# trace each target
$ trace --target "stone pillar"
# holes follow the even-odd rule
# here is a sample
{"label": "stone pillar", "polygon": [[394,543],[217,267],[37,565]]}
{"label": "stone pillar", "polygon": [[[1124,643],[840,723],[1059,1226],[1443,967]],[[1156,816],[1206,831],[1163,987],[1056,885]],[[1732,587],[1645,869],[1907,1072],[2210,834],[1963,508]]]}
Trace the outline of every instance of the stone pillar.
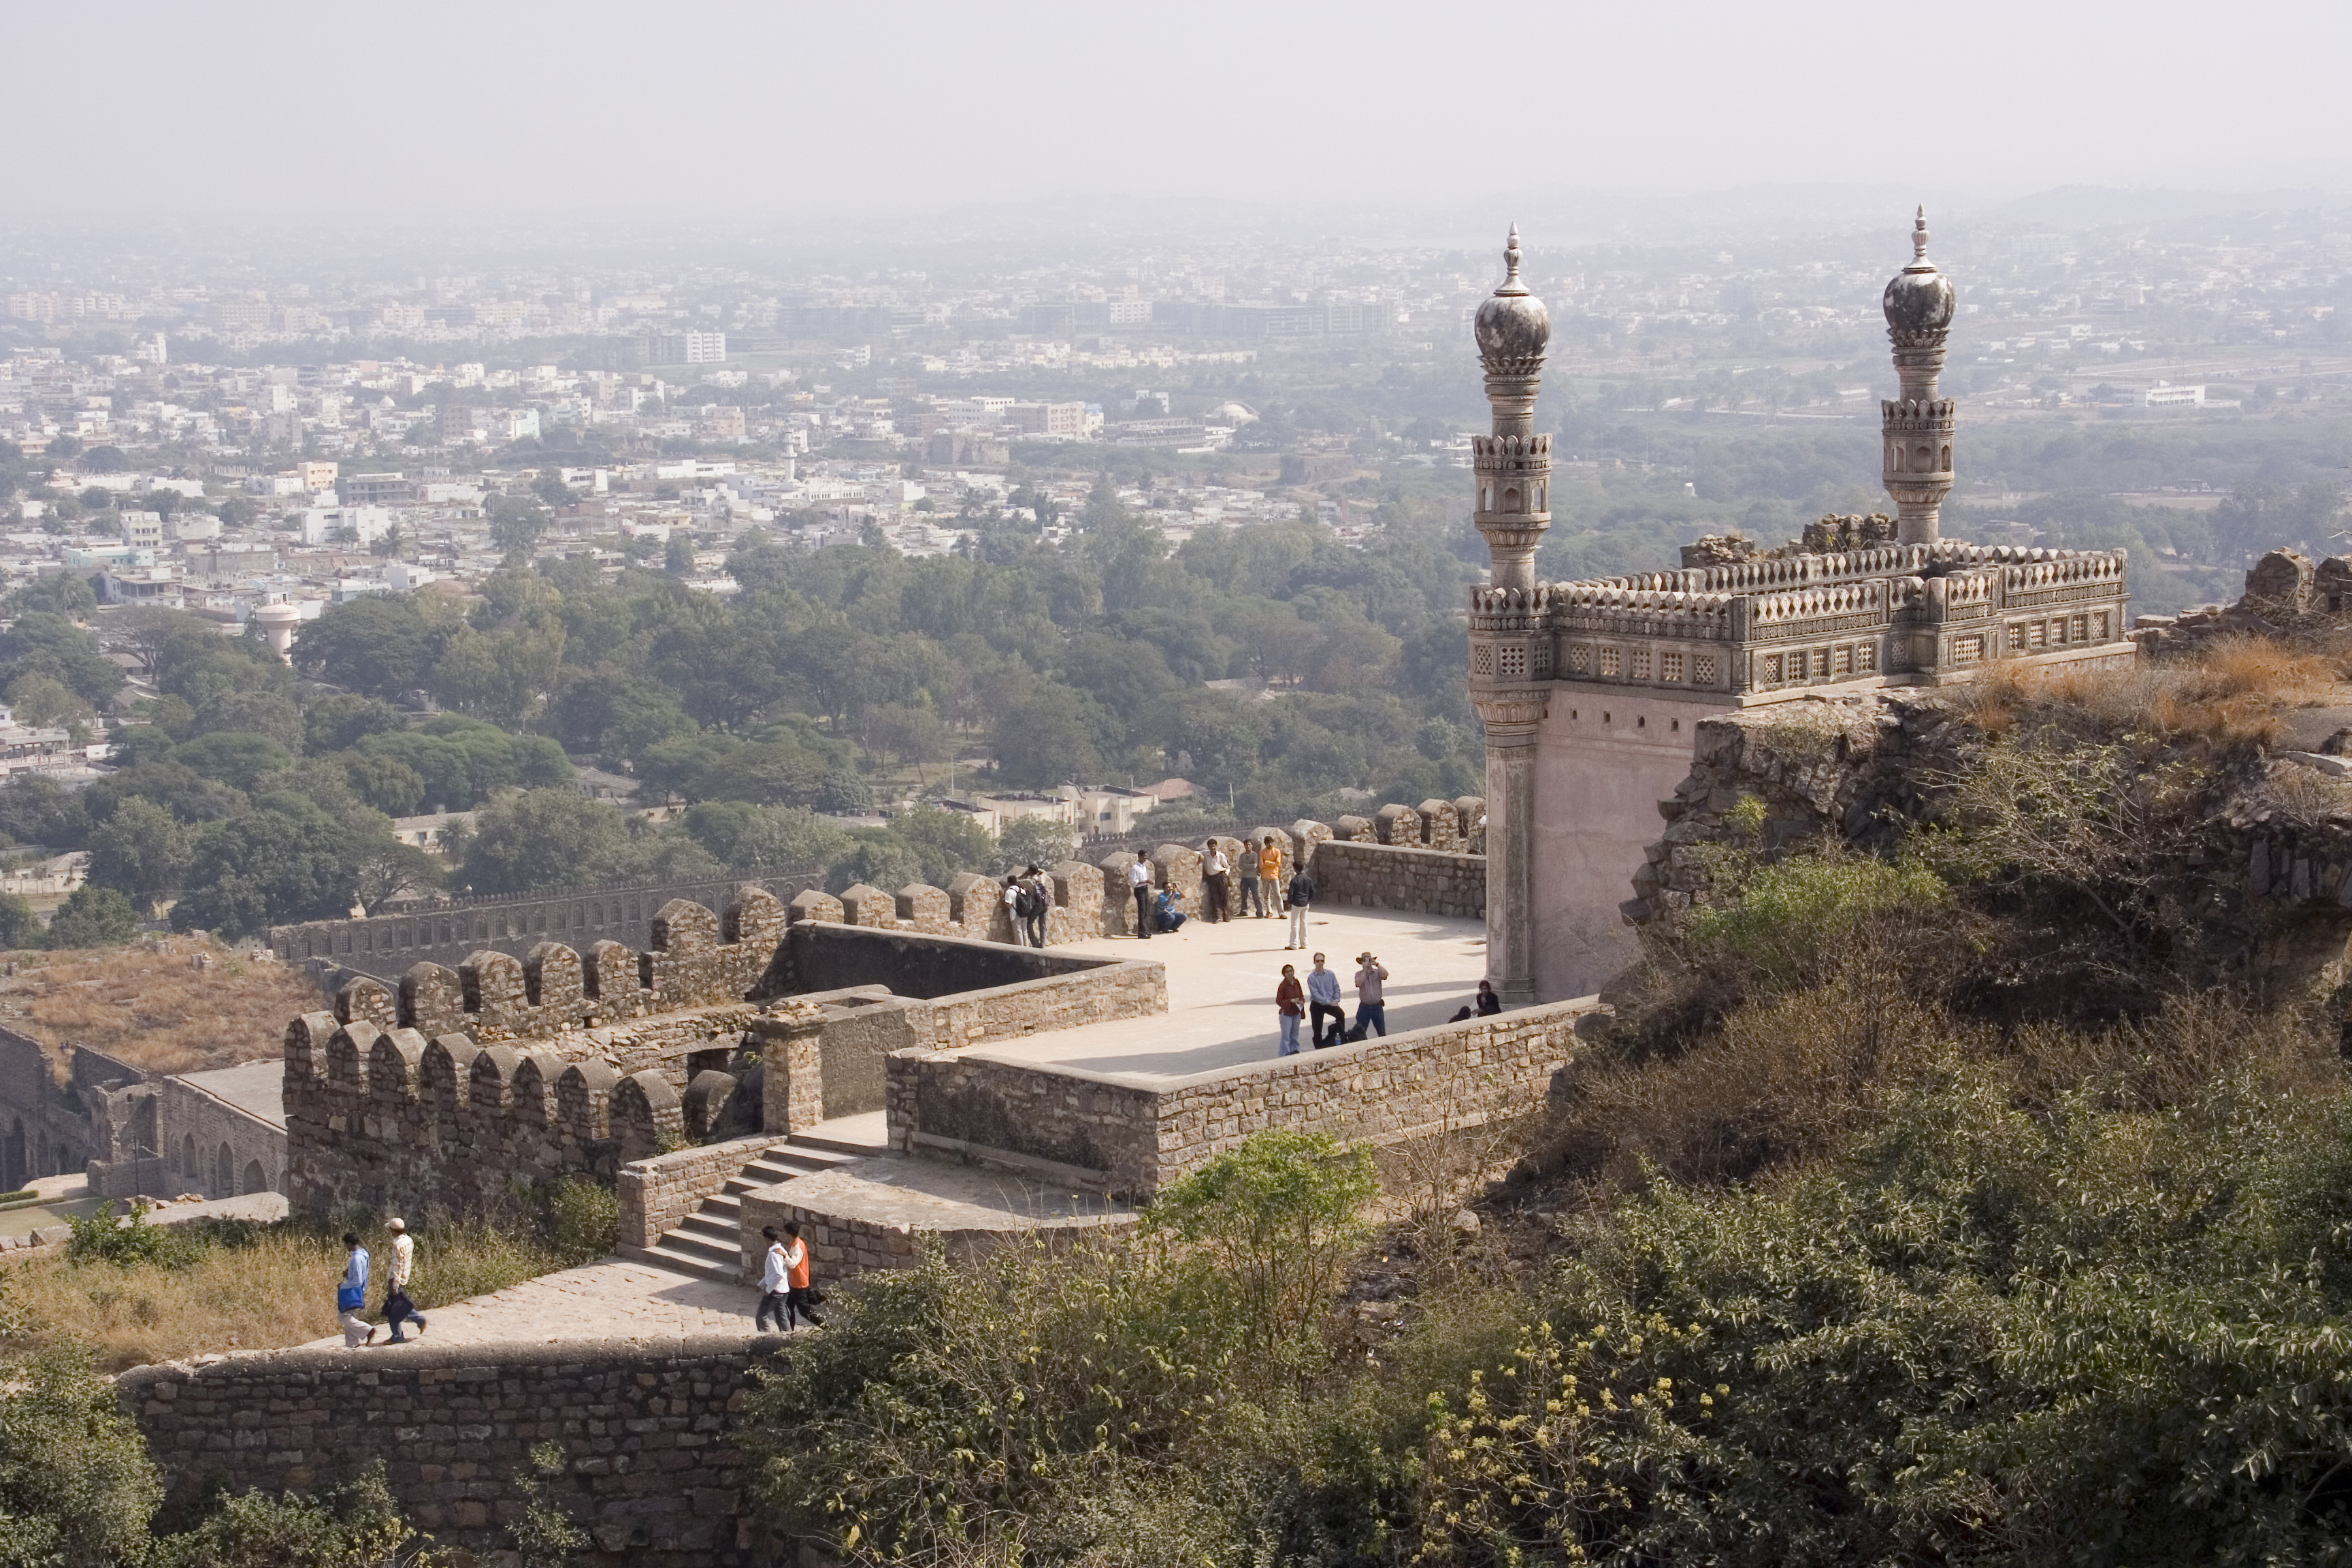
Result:
{"label": "stone pillar", "polygon": [[1524,1005],[1536,1000],[1533,963],[1536,910],[1533,881],[1537,730],[1546,712],[1546,693],[1536,690],[1473,692],[1485,724],[1486,747],[1486,888],[1487,977],[1507,1005]]}

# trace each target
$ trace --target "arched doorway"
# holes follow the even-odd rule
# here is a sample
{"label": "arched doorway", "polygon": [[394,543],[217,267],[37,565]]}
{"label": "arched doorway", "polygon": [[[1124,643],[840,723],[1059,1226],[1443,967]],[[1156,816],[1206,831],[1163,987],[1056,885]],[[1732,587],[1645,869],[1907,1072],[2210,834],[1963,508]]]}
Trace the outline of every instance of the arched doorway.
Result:
{"label": "arched doorway", "polygon": [[21,1117],[13,1121],[4,1143],[0,1143],[0,1180],[5,1183],[0,1190],[14,1191],[26,1186],[30,1179],[27,1157],[26,1131]]}
{"label": "arched doorway", "polygon": [[235,1166],[233,1152],[226,1142],[219,1144],[215,1162],[215,1179],[209,1197],[224,1197],[235,1195],[236,1190],[235,1181]]}
{"label": "arched doorway", "polygon": [[192,1132],[184,1137],[181,1152],[180,1171],[184,1182],[191,1185],[201,1186],[203,1179],[196,1145]]}
{"label": "arched doorway", "polygon": [[272,1189],[262,1163],[257,1159],[247,1163],[244,1173],[240,1190],[241,1195],[267,1193]]}

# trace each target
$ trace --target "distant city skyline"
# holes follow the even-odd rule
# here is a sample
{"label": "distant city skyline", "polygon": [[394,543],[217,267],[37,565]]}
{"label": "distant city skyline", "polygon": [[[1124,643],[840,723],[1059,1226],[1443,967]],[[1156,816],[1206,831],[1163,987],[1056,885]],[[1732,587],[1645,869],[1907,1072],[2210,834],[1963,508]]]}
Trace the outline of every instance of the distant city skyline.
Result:
{"label": "distant city skyline", "polygon": [[1018,205],[1062,206],[1231,201],[1320,214],[1345,208],[1442,224],[1470,208],[1639,203],[1751,187],[1899,188],[1908,199],[1976,206],[2070,184],[2177,189],[2352,189],[2332,118],[2337,62],[2352,55],[2352,9],[2312,4],[2137,6],[2125,26],[2107,10],[2008,5],[1948,5],[1927,18],[1860,4],[1751,7],[1194,5],[1183,11],[908,4],[892,8],[706,5],[685,25],[613,5],[409,5],[390,13],[242,3],[186,7],[144,2],[103,9],[36,4],[7,7],[16,100],[0,194],[15,224],[249,216],[265,223],[550,220],[604,232],[652,219],[725,232]]}

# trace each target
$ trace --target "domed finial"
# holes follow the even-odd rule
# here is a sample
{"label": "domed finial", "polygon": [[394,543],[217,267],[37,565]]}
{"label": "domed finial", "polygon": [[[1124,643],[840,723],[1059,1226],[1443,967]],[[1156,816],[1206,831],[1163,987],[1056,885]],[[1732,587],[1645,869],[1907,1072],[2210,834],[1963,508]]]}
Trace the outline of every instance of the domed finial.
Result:
{"label": "domed finial", "polygon": [[1514,221],[1510,227],[1505,253],[1507,267],[1507,278],[1502,286],[1496,290],[1497,294],[1508,296],[1525,295],[1528,292],[1519,277],[1521,252],[1518,231]]}
{"label": "domed finial", "polygon": [[1915,255],[1914,268],[1927,266],[1927,254],[1929,234],[1925,219],[1923,204],[1917,207],[1913,237]]}

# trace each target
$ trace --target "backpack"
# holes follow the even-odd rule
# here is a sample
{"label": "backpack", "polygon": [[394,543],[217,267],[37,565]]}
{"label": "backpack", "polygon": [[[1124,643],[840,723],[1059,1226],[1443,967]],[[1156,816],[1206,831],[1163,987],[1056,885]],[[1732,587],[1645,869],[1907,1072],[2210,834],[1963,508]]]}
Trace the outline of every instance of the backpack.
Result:
{"label": "backpack", "polygon": [[1033,882],[1024,881],[1018,885],[1015,907],[1017,913],[1024,918],[1034,918],[1046,912],[1045,901],[1041,892]]}

